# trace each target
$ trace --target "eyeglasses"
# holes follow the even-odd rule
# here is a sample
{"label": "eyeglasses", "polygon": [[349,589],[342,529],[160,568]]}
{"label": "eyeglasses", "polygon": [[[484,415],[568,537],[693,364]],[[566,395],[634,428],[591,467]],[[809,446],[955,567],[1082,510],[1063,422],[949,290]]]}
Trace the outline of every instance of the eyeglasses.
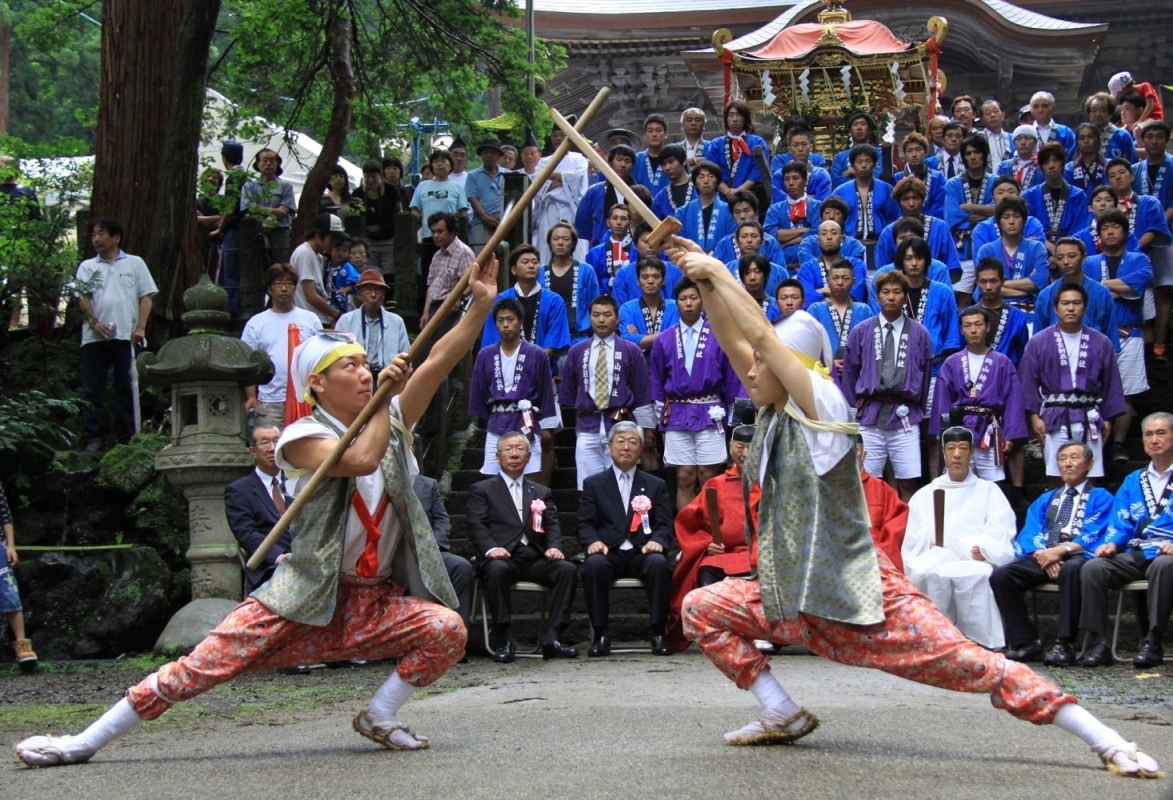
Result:
{"label": "eyeglasses", "polygon": [[278,442],[278,439],[260,439],[256,441],[254,446],[260,449],[267,449],[271,447],[275,447]]}
{"label": "eyeglasses", "polygon": [[617,445],[620,449],[624,449],[626,447],[642,447],[642,441],[634,438],[618,437],[612,440],[612,445]]}
{"label": "eyeglasses", "polygon": [[505,453],[524,453],[529,451],[528,446],[522,445],[506,445],[499,448],[500,452]]}

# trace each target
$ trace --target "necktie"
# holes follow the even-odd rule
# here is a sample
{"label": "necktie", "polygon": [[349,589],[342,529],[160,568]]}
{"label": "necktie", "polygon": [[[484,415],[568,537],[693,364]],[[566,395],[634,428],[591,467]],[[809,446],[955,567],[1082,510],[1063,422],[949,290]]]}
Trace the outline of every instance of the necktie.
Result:
{"label": "necktie", "polygon": [[881,389],[887,389],[893,388],[896,380],[896,369],[894,327],[892,323],[888,321],[885,325],[886,332],[882,348],[881,363]]}
{"label": "necktie", "polygon": [[283,515],[286,510],[286,505],[278,484],[278,480],[274,476],[271,483],[271,493],[273,501],[279,515]]}
{"label": "necktie", "polygon": [[592,395],[598,409],[603,412],[609,407],[610,389],[610,376],[607,364],[607,344],[603,341],[598,342],[598,352],[594,372],[594,383]]}
{"label": "necktie", "polygon": [[625,473],[621,473],[620,478],[620,489],[625,509],[629,508],[630,502],[630,477]]}
{"label": "necktie", "polygon": [[520,519],[523,517],[521,487],[519,481],[513,480],[511,483],[511,493],[514,504]]}
{"label": "necktie", "polygon": [[949,155],[948,159],[947,170],[947,177],[951,178],[955,177],[956,173],[955,168],[955,162],[953,157]]}
{"label": "necktie", "polygon": [[1048,532],[1047,541],[1047,547],[1054,547],[1059,543],[1062,530],[1070,521],[1074,510],[1074,500],[1077,493],[1076,488],[1068,488],[1065,492],[1054,523]]}
{"label": "necktie", "polygon": [[691,328],[685,328],[685,368],[687,373],[691,376],[695,355],[695,331]]}

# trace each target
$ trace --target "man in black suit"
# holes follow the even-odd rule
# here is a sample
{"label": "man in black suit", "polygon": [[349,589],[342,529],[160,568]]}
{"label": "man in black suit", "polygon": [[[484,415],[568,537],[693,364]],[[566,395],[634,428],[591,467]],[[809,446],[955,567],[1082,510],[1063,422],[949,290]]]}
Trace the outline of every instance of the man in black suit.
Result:
{"label": "man in black suit", "polygon": [[564,558],[558,514],[550,489],[525,479],[524,472],[529,460],[529,440],[518,431],[503,434],[497,444],[496,456],[500,466],[499,475],[471,485],[467,502],[466,519],[470,537],[480,557],[479,566],[497,642],[493,661],[510,664],[517,654],[510,630],[511,606],[510,587],[519,580],[531,581],[552,588],[547,636],[542,648],[544,659],[577,657],[579,651],[562,643],[560,638],[568,622],[577,579],[576,568]]}
{"label": "man in black suit", "polygon": [[588,656],[609,656],[611,645],[609,629],[609,588],[616,579],[626,577],[638,578],[645,584],[649,601],[652,651],[655,655],[672,655],[665,637],[671,588],[672,568],[667,559],[667,551],[671,543],[673,519],[666,483],[638,468],[643,440],[642,430],[632,422],[618,422],[612,428],[607,440],[614,466],[585,480],[578,510],[578,538],[587,555],[582,574],[585,598],[594,631],[594,638]]}
{"label": "man in black suit", "polygon": [[[281,432],[275,425],[262,419],[250,435],[249,448],[255,463],[255,471],[225,486],[225,510],[229,526],[240,546],[250,558],[279,519],[291,499],[283,494],[281,474],[275,462],[276,443]],[[245,595],[269,580],[281,559],[285,557],[291,547],[291,535],[288,528],[266,556],[262,568],[255,570],[245,568]]]}
{"label": "man in black suit", "polygon": [[459,602],[459,612],[467,629],[469,626],[469,616],[471,612],[475,573],[473,566],[468,560],[450,551],[451,522],[442,500],[439,484],[436,480],[422,475],[417,475],[413,483],[413,489],[423,508],[431,525],[436,542],[440,550],[444,565]]}

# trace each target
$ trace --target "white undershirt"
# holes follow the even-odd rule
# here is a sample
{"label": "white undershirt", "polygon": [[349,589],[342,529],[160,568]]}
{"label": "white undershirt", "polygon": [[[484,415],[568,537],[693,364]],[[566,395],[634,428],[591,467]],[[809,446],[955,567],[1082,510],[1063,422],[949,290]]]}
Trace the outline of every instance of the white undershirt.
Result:
{"label": "white undershirt", "polygon": [[1068,367],[1072,385],[1074,388],[1078,364],[1080,342],[1083,332],[1071,333],[1060,331],[1063,339],[1068,361]]}
{"label": "white undershirt", "polygon": [[976,385],[981,368],[987,355],[981,355],[975,354],[967,350],[966,354],[969,370],[969,380]]}
{"label": "white undershirt", "polygon": [[[1090,490],[1089,482],[1085,480],[1084,482],[1075,487],[1076,491],[1076,495],[1073,499],[1074,502],[1072,515],[1066,525],[1061,529],[1061,533],[1071,534],[1074,525],[1076,521],[1076,515],[1074,509],[1078,508],[1082,496]],[[1060,490],[1060,506],[1062,503],[1062,497],[1070,487],[1064,485]]]}
{"label": "white undershirt", "polygon": [[511,355],[506,353],[503,346],[500,350],[501,364],[503,385],[506,387],[512,387],[519,353],[521,348],[520,343]]}
{"label": "white undershirt", "polygon": [[1167,483],[1173,474],[1173,466],[1161,473],[1157,473],[1151,461],[1146,470],[1150,486],[1152,490],[1154,499],[1158,499],[1164,491]]}

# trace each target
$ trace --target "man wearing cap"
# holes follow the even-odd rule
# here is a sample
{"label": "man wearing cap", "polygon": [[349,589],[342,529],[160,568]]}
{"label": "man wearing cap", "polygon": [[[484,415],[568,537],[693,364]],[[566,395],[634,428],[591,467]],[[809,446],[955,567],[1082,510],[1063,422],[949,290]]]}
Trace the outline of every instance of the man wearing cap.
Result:
{"label": "man wearing cap", "polygon": [[1043,183],[1044,176],[1038,165],[1035,153],[1038,142],[1038,133],[1032,125],[1019,125],[1013,132],[1014,156],[1001,162],[996,169],[997,176],[1009,176],[1016,180],[1020,188],[1020,192]]}
{"label": "man wearing cap", "polygon": [[732,578],[691,592],[682,603],[683,630],[736,686],[752,691],[761,706],[758,719],[724,736],[728,745],[777,744],[796,741],[818,728],[818,719],[792,699],[771,671],[771,663],[753,646],[756,639],[805,645],[817,654],[848,664],[875,668],[922,683],[960,691],[989,693],[994,705],[1035,724],[1055,724],[1085,740],[1116,774],[1152,777],[1160,770],[1157,762],[1077,705],[1077,700],[1026,668],[965,640],[961,633],[877,551],[869,533],[847,402],[832,382],[812,368],[820,354],[804,331],[818,322],[797,312],[775,331],[720,263],[697,252],[672,251],[673,259],[701,286],[707,314],[720,343],[760,411],[756,431],[743,467],[745,500],[749,501],[753,475],[760,477],[761,501],[750,507],[751,565],[757,564],[757,580]]}
{"label": "man wearing cap", "polygon": [[219,237],[221,241],[221,260],[219,282],[229,296],[229,311],[234,317],[239,315],[241,301],[239,288],[240,282],[239,249],[238,245],[241,194],[248,177],[242,166],[244,154],[243,144],[231,139],[224,143],[221,149],[222,163],[226,171],[223,194],[225,211],[217,228],[211,234],[213,239]]}
{"label": "man wearing cap", "polygon": [[465,185],[465,189],[471,211],[471,225],[469,231],[470,244],[478,248],[488,242],[492,233],[500,223],[502,211],[502,198],[505,170],[499,169],[499,160],[503,152],[497,140],[490,139],[483,141],[477,151],[483,165],[469,172]]}
{"label": "man wearing cap", "polygon": [[349,241],[349,237],[345,232],[340,218],[332,214],[319,214],[315,219],[312,227],[307,230],[305,241],[295,249],[288,260],[298,274],[298,282],[294,297],[294,306],[316,314],[323,327],[331,327],[342,314],[329,303],[325,282],[324,266],[326,257],[337,242]]}
{"label": "man wearing cap", "polygon": [[[431,357],[414,372],[401,353],[380,374],[379,383],[391,386],[392,402],[376,410],[293,523],[291,554],[279,563],[272,578],[238,606],[190,655],[164,666],[130,689],[125,697],[79,736],[29,738],[17,746],[18,757],[34,767],[85,762],[113,739],[162,714],[176,702],[188,700],[243,673],[292,666],[311,661],[395,658],[395,672],[353,721],[354,731],[392,750],[417,750],[430,746],[427,737],[417,735],[399,719],[399,710],[418,688],[431,684],[463,657],[467,634],[456,608],[458,603],[437,545],[412,484],[418,469],[412,451],[410,431],[426,410],[439,386],[474,342],[496,296],[496,261],[483,272],[474,267],[468,284],[473,300],[462,322],[433,348]],[[363,348],[343,333],[330,332],[309,338],[295,352],[292,376],[297,390],[314,406],[313,413],[286,428],[277,443],[276,464],[284,470],[295,497],[338,445],[338,441],[372,398],[372,380]]]}
{"label": "man wearing cap", "polygon": [[[911,584],[930,598],[942,614],[947,617],[971,640],[989,649],[998,649],[1005,645],[1002,621],[989,584],[989,576],[993,568],[1012,561],[1016,522],[1013,509],[996,484],[978,477],[972,473],[973,432],[957,425],[940,434],[947,472],[916,492],[910,500],[908,522],[902,548],[904,571]],[[945,519],[939,538],[935,529],[934,494],[937,489],[945,491]]]}
{"label": "man wearing cap", "polygon": [[[744,576],[750,572],[748,543],[746,537],[746,508],[743,497],[741,472],[755,429],[752,424],[741,424],[734,428],[728,450],[730,468],[704,482],[698,495],[678,512],[675,521],[675,534],[682,553],[674,568],[669,606],[668,644],[676,653],[685,650],[692,643],[684,636],[681,613],[684,597],[694,589],[717,583],[731,576]],[[717,493],[718,519],[711,520],[706,496],[710,488]],[[713,535],[714,526],[719,530],[720,541],[715,541]]]}
{"label": "man wearing cap", "polygon": [[[833,187],[837,188],[855,178],[857,174],[850,156],[856,146],[870,143],[877,126],[873,117],[865,111],[856,111],[847,121],[847,132],[850,138],[849,147],[835,154],[830,170]],[[877,157],[874,161],[872,172],[874,179],[878,181],[882,180],[882,165]]]}
{"label": "man wearing cap", "polygon": [[300,341],[304,341],[323,329],[317,314],[295,306],[294,298],[298,282],[298,274],[290,264],[273,264],[266,272],[266,289],[271,299],[271,307],[249,318],[241,335],[242,341],[251,348],[267,353],[274,365],[274,376],[266,385],[245,387],[246,398],[245,407],[257,409],[260,416],[279,427],[284,425],[290,355],[289,325],[297,325]]}
{"label": "man wearing cap", "polygon": [[405,324],[401,316],[385,310],[384,303],[389,288],[379,270],[372,268],[361,273],[356,292],[362,307],[345,313],[336,323],[336,329],[351,333],[365,348],[372,375],[378,376],[384,366],[389,365],[396,355],[409,350],[409,341]]}
{"label": "man wearing cap", "polygon": [[249,181],[242,186],[240,196],[240,210],[260,219],[266,250],[266,263],[287,263],[290,259],[290,241],[292,217],[297,210],[292,183],[279,179],[283,172],[281,155],[271,149],[265,148],[257,152],[252,168],[259,173],[258,179]]}
{"label": "man wearing cap", "polygon": [[1159,92],[1152,84],[1145,82],[1135,83],[1130,72],[1123,71],[1116,74],[1109,80],[1108,89],[1111,96],[1118,102],[1130,94],[1139,94],[1145,103],[1143,109],[1137,120],[1139,124],[1151,119],[1163,120],[1163,108]]}

